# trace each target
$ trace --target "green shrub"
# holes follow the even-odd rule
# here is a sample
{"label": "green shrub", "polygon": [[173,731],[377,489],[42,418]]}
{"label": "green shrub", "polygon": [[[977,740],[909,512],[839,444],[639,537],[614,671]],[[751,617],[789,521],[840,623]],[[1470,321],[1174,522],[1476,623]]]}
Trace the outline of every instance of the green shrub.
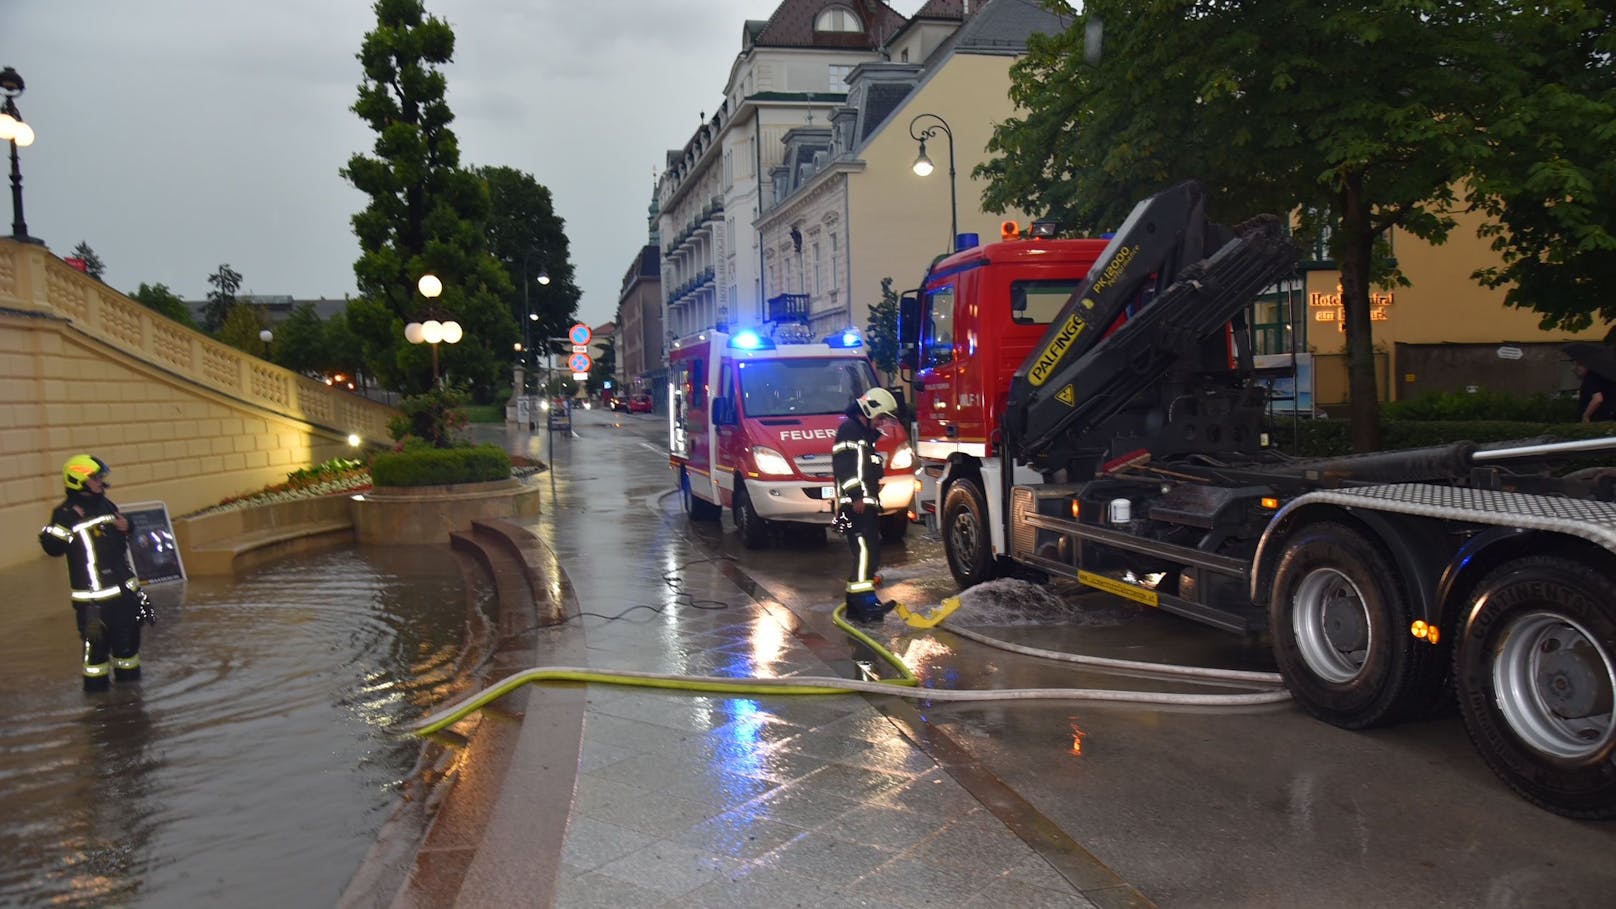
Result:
{"label": "green shrub", "polygon": [[402,399],[397,406],[402,415],[389,421],[388,428],[391,437],[403,447],[411,438],[419,439],[436,448],[449,448],[469,444],[467,419],[462,409],[465,401],[465,394],[454,388],[444,386]]}
{"label": "green shrub", "polygon": [[[1382,425],[1382,449],[1393,450],[1443,445],[1461,441],[1482,443],[1532,439],[1563,441],[1602,437],[1616,433],[1616,424],[1553,423],[1499,420],[1383,420]],[[1294,428],[1288,423],[1270,428],[1273,444],[1283,451],[1301,457],[1322,457],[1351,454],[1350,423],[1346,419],[1301,420]]]}
{"label": "green shrub", "polygon": [[1541,393],[1525,396],[1483,389],[1474,393],[1454,392],[1436,392],[1423,394],[1407,400],[1387,403],[1381,407],[1382,419],[1390,421],[1515,421],[1545,423],[1574,423],[1580,420],[1575,398]]}
{"label": "green shrub", "polygon": [[505,479],[511,477],[511,463],[508,455],[496,445],[486,444],[472,447],[438,448],[421,446],[397,452],[377,454],[371,465],[372,480],[375,486],[403,487],[445,485]]}

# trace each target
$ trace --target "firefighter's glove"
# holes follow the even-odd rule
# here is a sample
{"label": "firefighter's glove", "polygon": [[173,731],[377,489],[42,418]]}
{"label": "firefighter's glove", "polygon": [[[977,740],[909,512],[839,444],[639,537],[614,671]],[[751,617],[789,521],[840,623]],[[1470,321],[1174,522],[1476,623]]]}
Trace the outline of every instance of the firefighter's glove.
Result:
{"label": "firefighter's glove", "polygon": [[151,600],[144,590],[136,590],[135,594],[137,599],[136,618],[139,625],[155,625],[157,621],[157,613]]}
{"label": "firefighter's glove", "polygon": [[853,532],[853,522],[851,517],[847,511],[843,510],[838,512],[831,525],[833,530],[840,535],[846,535]]}

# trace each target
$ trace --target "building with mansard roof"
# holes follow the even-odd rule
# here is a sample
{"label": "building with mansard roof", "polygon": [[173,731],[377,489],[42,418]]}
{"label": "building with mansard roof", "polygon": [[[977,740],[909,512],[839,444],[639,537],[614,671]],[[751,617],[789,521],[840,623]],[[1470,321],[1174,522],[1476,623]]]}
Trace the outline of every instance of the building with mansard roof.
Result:
{"label": "building with mansard roof", "polygon": [[747,21],[740,30],[741,48],[731,67],[719,109],[703,121],[681,148],[669,150],[657,189],[665,331],[678,337],[712,326],[754,321],[763,316],[763,251],[753,224],[774,191],[767,178],[789,151],[784,139],[794,128],[828,127],[830,114],[847,103],[847,76],[858,66],[883,60],[882,46],[907,25],[907,20],[881,0],[783,0],[768,19]]}

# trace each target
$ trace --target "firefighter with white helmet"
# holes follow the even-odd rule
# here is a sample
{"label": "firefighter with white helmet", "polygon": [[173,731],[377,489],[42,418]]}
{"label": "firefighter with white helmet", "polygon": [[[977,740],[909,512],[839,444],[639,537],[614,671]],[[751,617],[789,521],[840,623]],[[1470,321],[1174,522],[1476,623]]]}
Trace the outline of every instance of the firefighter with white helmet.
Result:
{"label": "firefighter with white helmet", "polygon": [[898,409],[895,397],[885,388],[872,387],[859,396],[848,407],[836,434],[832,455],[837,501],[836,527],[847,535],[853,561],[845,588],[846,615],[855,621],[872,622],[881,620],[896,604],[892,602],[883,603],[875,594],[875,575],[879,566],[880,484],[885,464],[875,445],[881,436],[875,422],[883,416],[895,416]]}
{"label": "firefighter with white helmet", "polygon": [[67,559],[72,602],[83,647],[83,686],[86,691],[107,690],[112,677],[124,682],[140,678],[140,625],[154,621],[155,616],[137,578],[129,547],[129,521],[106,496],[110,468],[100,458],[80,453],[66,460],[62,473],[66,496],[38,537],[46,554]]}

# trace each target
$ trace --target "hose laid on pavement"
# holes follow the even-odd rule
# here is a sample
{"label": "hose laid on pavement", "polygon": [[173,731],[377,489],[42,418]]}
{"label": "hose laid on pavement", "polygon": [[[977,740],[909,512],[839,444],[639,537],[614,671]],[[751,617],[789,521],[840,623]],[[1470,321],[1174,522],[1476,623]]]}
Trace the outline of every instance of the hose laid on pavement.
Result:
{"label": "hose laid on pavement", "polygon": [[[898,678],[873,682],[851,679],[808,676],[753,678],[678,675],[625,670],[608,671],[579,667],[538,667],[518,672],[465,699],[398,729],[400,735],[426,735],[438,732],[524,684],[557,681],[589,682],[629,686],[740,695],[823,695],[856,692],[886,694],[926,701],[1074,700],[1221,707],[1262,705],[1288,701],[1291,695],[1285,689],[1238,694],[1198,694],[1102,689],[1054,688],[964,690],[920,687],[918,678],[899,658],[843,618],[845,606],[838,606],[831,616],[835,625],[869,647],[900,673]],[[1111,668],[1146,669],[1155,673],[1174,668],[1158,664],[1104,660]],[[1237,673],[1265,678],[1238,678],[1242,682],[1268,682],[1269,673]],[[1041,655],[1049,653],[1026,648],[1023,652]],[[997,646],[1004,643],[982,638],[983,642]],[[953,632],[978,639],[951,627]],[[1081,658],[1083,662],[1102,658]]]}

